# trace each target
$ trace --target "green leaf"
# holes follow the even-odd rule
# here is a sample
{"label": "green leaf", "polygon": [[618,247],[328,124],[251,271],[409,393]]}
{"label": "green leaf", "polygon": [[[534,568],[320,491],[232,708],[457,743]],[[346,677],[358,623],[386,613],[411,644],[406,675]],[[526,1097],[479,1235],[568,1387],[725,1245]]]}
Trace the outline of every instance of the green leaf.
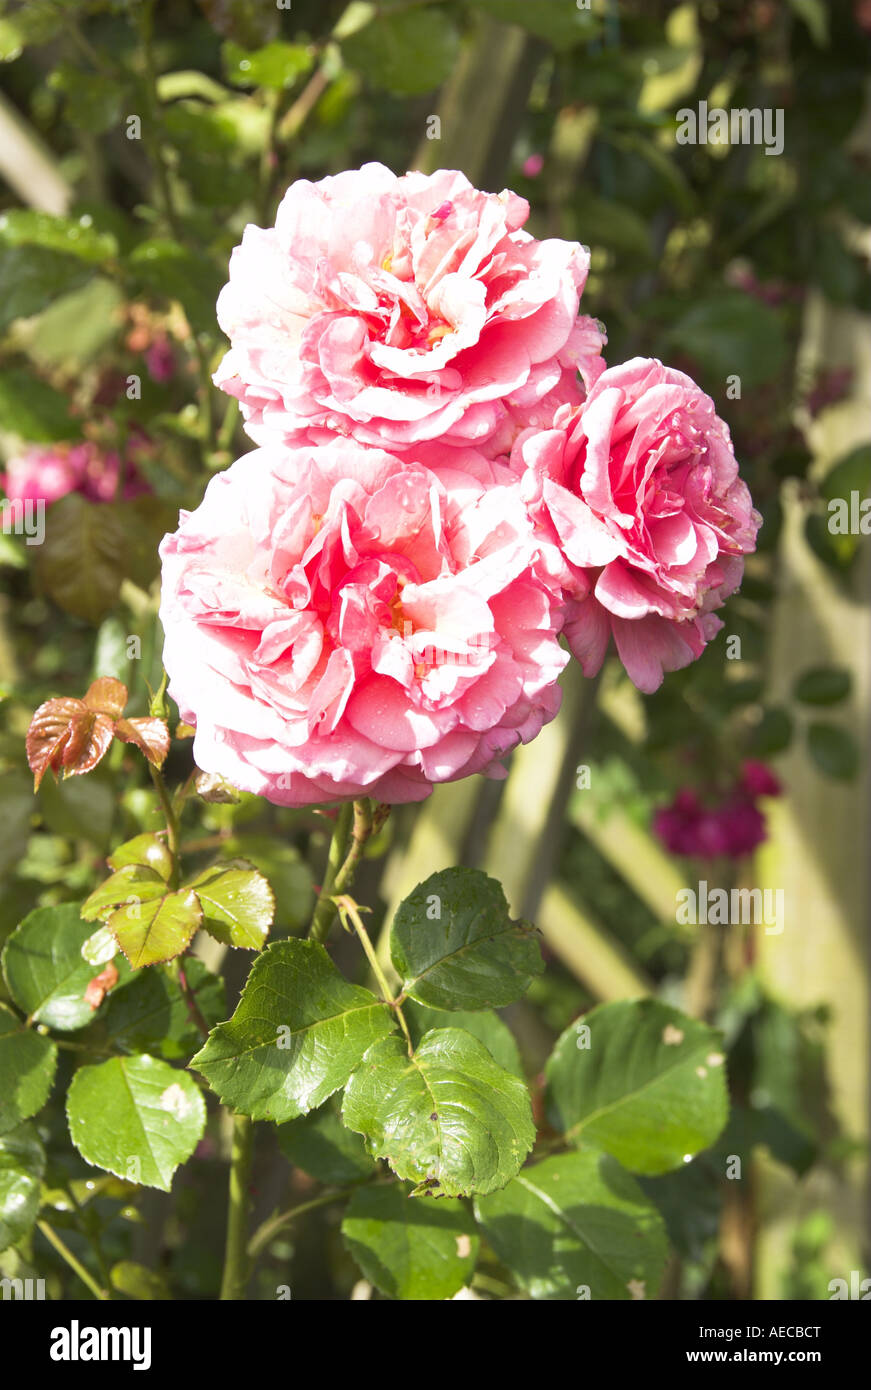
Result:
{"label": "green leaf", "polygon": [[121,1261],[112,1266],[110,1277],[111,1286],[128,1297],[137,1301],[170,1301],[172,1296],[163,1276],[140,1264],[130,1261]]}
{"label": "green leaf", "polygon": [[281,1151],[291,1163],[322,1183],[343,1186],[355,1183],[372,1176],[375,1171],[375,1163],[367,1153],[362,1138],[343,1124],[335,1104],[331,1101],[315,1111],[277,1127],[276,1134]]}
{"label": "green leaf", "polygon": [[248,949],[261,950],[274,917],[275,900],[268,882],[253,866],[242,859],[216,864],[205,870],[190,883],[189,887],[195,890],[203,912],[203,928],[216,939],[228,945]]}
{"label": "green leaf", "polygon": [[739,291],[720,291],[708,297],[701,298],[687,310],[665,335],[670,346],[692,356],[714,382],[720,382],[733,373],[739,373],[744,387],[762,385],[777,375],[786,361],[787,345],[783,327],[775,311]]}
{"label": "green leaf", "polygon": [[130,270],[143,289],[160,299],[179,300],[194,330],[214,333],[214,315],[216,298],[221,287],[222,277],[216,266],[204,255],[196,255],[173,240],[154,238],[140,243],[131,254],[129,260]]}
{"label": "green leaf", "polygon": [[117,337],[123,297],[117,285],[96,275],[80,288],[63,294],[26,325],[19,325],[17,329],[30,358],[42,370],[49,371],[61,365],[65,371],[80,369],[106,351]]}
{"label": "green leaf", "polygon": [[35,559],[36,575],[41,586],[56,603],[69,614],[97,624],[117,602],[126,562],[125,535],[114,504],[90,502],[78,493],[70,493],[52,504],[46,518],[45,540],[37,549]]}
{"label": "green leaf", "polygon": [[40,1204],[41,1180],[45,1166],[45,1152],[36,1129],[32,1124],[26,1123],[0,1136],[0,1252],[15,1243],[28,1233],[36,1218]]}
{"label": "green leaf", "polygon": [[173,862],[172,856],[164,840],[155,834],[143,833],[115,848],[108,858],[108,863],[114,870],[120,870],[126,866],[140,866],[147,868],[160,877],[167,884],[172,874]]}
{"label": "green leaf", "polygon": [[184,951],[202,922],[202,913],[195,893],[182,889],[149,901],[133,902],[121,907],[108,918],[107,924],[113,932],[123,952],[134,969],[173,959]]}
{"label": "green leaf", "polygon": [[[716,1239],[722,1214],[725,1162],[715,1164],[711,1153],[706,1153],[678,1170],[656,1177],[639,1179],[639,1187],[653,1203],[664,1219],[670,1243],[682,1257],[695,1262],[704,1258],[706,1244]],[[732,1149],[732,1153],[745,1151]]]}
{"label": "green leaf", "polygon": [[241,833],[230,836],[225,843],[225,852],[234,857],[244,858],[255,866],[266,878],[275,896],[275,921],[284,932],[299,930],[310,920],[314,899],[311,871],[303,858],[294,846],[276,840],[274,836]]}
{"label": "green leaf", "polygon": [[807,728],[807,742],[809,751],[816,766],[826,775],[836,780],[847,781],[854,779],[857,774],[860,754],[856,742],[847,730],[826,722],[815,721]]}
{"label": "green leaf", "polygon": [[193,1078],[154,1057],[138,1054],[78,1068],[67,1096],[67,1115],[72,1141],[87,1163],[145,1185],[169,1192],[174,1171],[191,1156],[203,1132],[206,1117],[205,1102]]}
{"label": "green leaf", "polygon": [[342,1118],[349,1127],[365,1135],[371,1153],[386,1160],[398,1177],[417,1183],[421,1191],[438,1191],[439,1195],[458,1196],[490,1191],[505,1184],[519,1169],[535,1138],[529,1093],[524,1083],[498,1066],[485,1047],[465,1031],[449,1027],[426,1034],[411,1059],[401,1038],[386,1038],[370,1049],[345,1089]]}
{"label": "green leaf", "polygon": [[431,1029],[448,1027],[459,1028],[469,1033],[485,1046],[499,1066],[524,1081],[525,1075],[517,1044],[511,1030],[493,1010],[470,1011],[433,1009],[411,1000],[403,1004],[403,1011],[414,1044],[417,1045],[424,1034]]}
{"label": "green leaf", "polygon": [[850,693],[852,682],[851,672],[845,668],[831,666],[808,669],[796,680],[793,690],[794,697],[801,702],[813,705],[831,705],[844,700]]}
{"label": "green leaf", "polygon": [[792,719],[787,711],[779,707],[768,707],[763,710],[761,717],[751,731],[748,741],[748,750],[756,757],[767,757],[784,750],[790,743],[792,736]]}
{"label": "green leaf", "polygon": [[31,316],[43,310],[61,295],[79,287],[92,273],[91,268],[83,265],[79,258],[44,247],[27,245],[15,246],[0,245],[0,331],[4,329],[16,319]]}
{"label": "green leaf", "polygon": [[276,90],[291,88],[299,77],[311,70],[313,60],[309,49],[304,46],[275,41],[258,49],[248,50],[232,42],[225,43],[222,48],[223,67],[227,78],[233,85],[243,87],[258,86]]}
{"label": "green leaf", "polygon": [[81,422],[71,419],[68,408],[68,397],[26,371],[12,368],[0,371],[0,416],[4,429],[30,443],[51,442],[75,438],[81,436]]}
{"label": "green leaf", "polygon": [[[109,996],[103,1022],[110,1039],[118,1046],[133,1052],[149,1052],[170,1060],[190,1057],[200,1044],[201,1034],[189,1015],[187,1005],[176,982],[161,970],[148,970],[138,974],[126,985]],[[186,958],[183,966],[189,988],[201,1013],[211,1027],[221,1020],[227,1010],[223,981],[209,971],[203,963],[194,958]]]}
{"label": "green leaf", "polygon": [[145,901],[161,899],[167,892],[167,884],[163,877],[150,867],[139,863],[126,863],[93,891],[81,906],[81,916],[86,921],[106,919],[122,904],[137,905]]}
{"label": "green leaf", "polygon": [[4,1134],[37,1113],[47,1101],[53,1083],[57,1062],[57,1047],[51,1039],[23,1026],[16,1016],[0,1003],[0,1134]]}
{"label": "green leaf", "polygon": [[460,1200],[445,1198],[436,1202],[412,1198],[406,1185],[392,1184],[388,1186],[358,1188],[346,1209],[341,1228],[346,1245],[367,1279],[389,1298],[412,1301],[449,1299],[470,1281],[477,1259],[479,1240],[472,1215]]}
{"label": "green leaf", "polygon": [[552,1157],[525,1170],[503,1190],[475,1200],[476,1216],[490,1245],[534,1299],[563,1300],[582,1298],[622,1300],[655,1296],[668,1249],[662,1219],[634,1180],[613,1159],[591,1148],[580,1152]]}
{"label": "green leaf", "polygon": [[451,73],[458,55],[459,41],[457,32],[447,15],[440,10],[413,10],[382,14],[341,40],[343,58],[348,66],[357,70],[374,85],[400,95],[415,95],[430,91],[441,84]]}
{"label": "green leaf", "polygon": [[279,1123],[309,1112],[345,1084],[369,1046],[396,1027],[392,1012],[367,990],[344,981],[322,946],[310,941],[291,940],[274,943],[255,960],[234,1017],[215,1028],[190,1065],[202,1073],[223,1102],[239,1112]]}
{"label": "green leaf", "polygon": [[118,946],[112,932],[104,926],[91,933],[81,947],[81,955],[88,964],[95,967],[100,967],[114,959],[118,952]]}
{"label": "green leaf", "polygon": [[49,74],[48,85],[64,94],[66,101],[66,114],[70,124],[77,128],[93,134],[101,134],[120,122],[122,111],[122,88],[115,79],[92,71],[84,71],[79,68],[65,64]]}
{"label": "green leaf", "polygon": [[117,254],[118,246],[115,237],[110,233],[100,231],[93,226],[93,218],[88,214],[77,217],[56,216],[31,209],[12,209],[0,214],[0,244],[7,246],[39,246],[73,255],[84,261],[100,264]]}
{"label": "green leaf", "polygon": [[474,1009],[506,1005],[522,996],[533,977],[544,970],[537,938],[529,924],[512,921],[501,885],[479,870],[452,868],[435,874],[416,887],[398,908],[390,932],[391,961],[403,981],[403,990],[423,1004],[442,1009]]}
{"label": "green leaf", "polygon": [[470,0],[472,7],[484,12],[499,22],[520,26],[550,43],[557,49],[567,49],[589,37],[598,27],[596,18],[589,10],[577,8],[571,0]]}
{"label": "green leaf", "polygon": [[71,1031],[85,1026],[94,1018],[94,1012],[84,997],[88,985],[102,967],[95,967],[82,957],[82,948],[92,934],[92,928],[80,918],[79,904],[64,904],[52,907],[38,908],[28,914],[7,941],[2,958],[4,978],[14,1001],[34,1021],[60,1031]]}
{"label": "green leaf", "polygon": [[557,1127],[574,1143],[593,1144],[611,1154],[632,1172],[653,1175],[669,1171],[714,1142],[726,1123],[728,1108],[722,1039],[713,1029],[657,1001],[648,999],[601,1004],[562,1034],[545,1069]]}
{"label": "green leaf", "polygon": [[820,490],[824,498],[829,501],[839,498],[849,499],[852,492],[858,492],[863,499],[871,489],[871,444],[866,443],[857,447],[838,459],[826,473],[820,484]]}

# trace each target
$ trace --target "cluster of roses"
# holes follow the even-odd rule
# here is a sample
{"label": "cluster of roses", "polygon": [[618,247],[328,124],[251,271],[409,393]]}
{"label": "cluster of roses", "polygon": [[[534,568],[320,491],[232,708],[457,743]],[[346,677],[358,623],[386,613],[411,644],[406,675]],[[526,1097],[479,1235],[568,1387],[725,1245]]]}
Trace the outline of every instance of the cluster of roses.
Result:
{"label": "cluster of roses", "polygon": [[140,432],[132,431],[123,461],[117,451],[105,449],[92,440],[29,446],[9,459],[0,481],[8,499],[13,502],[49,504],[72,492],[77,492],[92,502],[111,502],[117,497],[122,473],[121,494],[127,500],[150,490],[137,469],[136,461],[147,449],[148,442]]}
{"label": "cluster of roses", "polygon": [[740,775],[732,787],[717,797],[703,801],[695,790],[687,787],[680,790],[670,805],[657,809],[653,822],[654,831],[669,851],[677,855],[707,859],[721,857],[739,859],[752,852],[767,839],[767,827],[764,812],[758,803],[761,799],[781,796],[781,783],[764,763],[749,759],[742,766]]}
{"label": "cluster of roses", "polygon": [[713,612],[736,587],[760,522],[712,401],[686,375],[644,358],[606,369],[602,326],[578,313],[590,257],[581,245],[526,234],[528,204],[516,195],[479,193],[460,172],[396,175],[372,164],[313,184],[300,180],[286,192],[273,229],[247,228],[218,303],[218,318],[232,345],[214,379],[239,401],[256,448],[211,481],[202,502],[162,544],[165,663],[182,717],[197,727],[194,756],[199,767],[280,804],[300,805],[365,795],[396,803],[423,799],[435,784],[478,772],[504,776],[499,759],[557,714],[566,642],[588,676],[598,671],[611,638],[631,679],[645,692],[698,656],[721,625]]}

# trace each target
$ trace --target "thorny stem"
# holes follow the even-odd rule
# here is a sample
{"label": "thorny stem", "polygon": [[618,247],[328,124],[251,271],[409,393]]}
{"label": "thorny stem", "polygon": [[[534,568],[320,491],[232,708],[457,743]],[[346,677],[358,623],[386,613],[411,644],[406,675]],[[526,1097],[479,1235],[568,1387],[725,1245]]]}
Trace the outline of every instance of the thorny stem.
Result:
{"label": "thorny stem", "polygon": [[413,1043],[401,1007],[401,996],[395,998],[393,995],[361,918],[358,907],[349,896],[339,896],[334,899],[344,926],[349,919],[357,934],[385,1001],[395,1013],[407,1043],[409,1056],[413,1055]]}
{"label": "thorny stem", "polygon": [[243,1115],[234,1115],[233,1120],[233,1134],[229,1180],[228,1213],[224,1265],[220,1296],[220,1301],[238,1301],[244,1299],[249,1271],[249,1261],[247,1247],[247,1226],[249,1203],[249,1185],[253,1146],[253,1120]]}
{"label": "thorny stem", "polygon": [[79,1278],[88,1288],[96,1299],[100,1301],[111,1301],[111,1293],[100,1287],[87,1270],[48,1223],[43,1220],[37,1220],[37,1227],[61,1257]]}

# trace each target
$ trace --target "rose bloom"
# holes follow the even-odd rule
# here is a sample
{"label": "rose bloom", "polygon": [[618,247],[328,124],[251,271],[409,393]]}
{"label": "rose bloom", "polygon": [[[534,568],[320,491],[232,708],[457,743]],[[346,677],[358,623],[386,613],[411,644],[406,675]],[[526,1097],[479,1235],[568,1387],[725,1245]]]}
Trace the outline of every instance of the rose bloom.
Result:
{"label": "rose bloom", "polygon": [[[109,502],[115,498],[121,461],[117,452],[103,450],[90,440],[72,444],[62,443],[30,446],[7,461],[5,474],[0,480],[10,501],[51,503],[76,490],[92,502]],[[123,497],[129,499],[150,490],[137,471],[132,459],[144,442],[144,435],[131,438],[131,456],[125,470]]]}
{"label": "rose bloom", "polygon": [[256,449],[210,482],[201,506],[181,516],[179,530],[162,541],[164,661],[182,718],[196,726],[194,758],[200,768],[280,804],[295,806],[365,795],[396,803],[423,799],[435,784],[478,772],[505,775],[497,760],[519,743],[532,739],[559,708],[558,676],[568,658],[557,639],[562,613],[553,595],[533,573],[532,527],[514,477],[473,450],[422,446],[401,463],[388,453],[339,438],[328,444]]}
{"label": "rose bloom", "polygon": [[313,182],[298,180],[287,191],[270,230],[249,225],[231,259],[229,280],[218,300],[219,323],[232,342],[214,381],[240,400],[249,435],[263,445],[301,433],[325,442],[326,432],[350,435],[360,442],[395,449],[438,438],[444,443],[486,443],[514,409],[530,408],[555,389],[565,391],[590,351],[589,320],[578,320],[578,307],[589,264],[589,254],[577,244],[555,239],[539,241],[521,229],[529,214],[528,202],[508,190],[498,195],[478,192],[459,171],[397,175],[378,163]]}
{"label": "rose bloom", "polygon": [[738,470],[727,426],[717,415],[713,403],[689,377],[654,360],[638,358],[601,372],[581,407],[561,406],[550,430],[526,430],[517,438],[511,458],[514,468],[525,468],[523,490],[537,524],[542,551],[541,572],[571,600],[564,634],[588,677],[599,671],[611,636],[630,678],[645,693],[659,688],[664,672],[681,668],[697,658],[722,624],[713,612],[740,584],[744,554],[753,550],[760,519]]}

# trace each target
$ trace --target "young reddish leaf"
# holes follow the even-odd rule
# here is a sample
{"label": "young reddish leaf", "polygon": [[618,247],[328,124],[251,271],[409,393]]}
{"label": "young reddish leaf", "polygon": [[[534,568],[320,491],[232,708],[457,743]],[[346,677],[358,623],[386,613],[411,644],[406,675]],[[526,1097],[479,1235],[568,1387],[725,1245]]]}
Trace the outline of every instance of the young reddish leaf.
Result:
{"label": "young reddish leaf", "polygon": [[126,742],[136,745],[153,765],[161,767],[169,752],[170,738],[168,726],[163,720],[153,717],[136,717],[129,719],[119,719],[115,728],[115,734]]}
{"label": "young reddish leaf", "polygon": [[101,714],[108,715],[113,719],[119,719],[127,703],[128,697],[127,687],[117,679],[110,677],[100,677],[91,684],[84,698],[84,703],[89,709]]}
{"label": "young reddish leaf", "polygon": [[63,768],[66,775],[78,775],[91,771],[106,753],[113,737],[113,721],[103,714],[95,713],[81,700],[63,697],[47,701],[33,715],[26,738],[27,761],[33,772],[37,791],[46,770],[50,767],[57,773]]}
{"label": "young reddish leaf", "polygon": [[113,963],[109,962],[99,974],[91,979],[87,986],[83,998],[90,1008],[95,1011],[99,1008],[106,995],[115,985],[119,978],[119,972]]}

